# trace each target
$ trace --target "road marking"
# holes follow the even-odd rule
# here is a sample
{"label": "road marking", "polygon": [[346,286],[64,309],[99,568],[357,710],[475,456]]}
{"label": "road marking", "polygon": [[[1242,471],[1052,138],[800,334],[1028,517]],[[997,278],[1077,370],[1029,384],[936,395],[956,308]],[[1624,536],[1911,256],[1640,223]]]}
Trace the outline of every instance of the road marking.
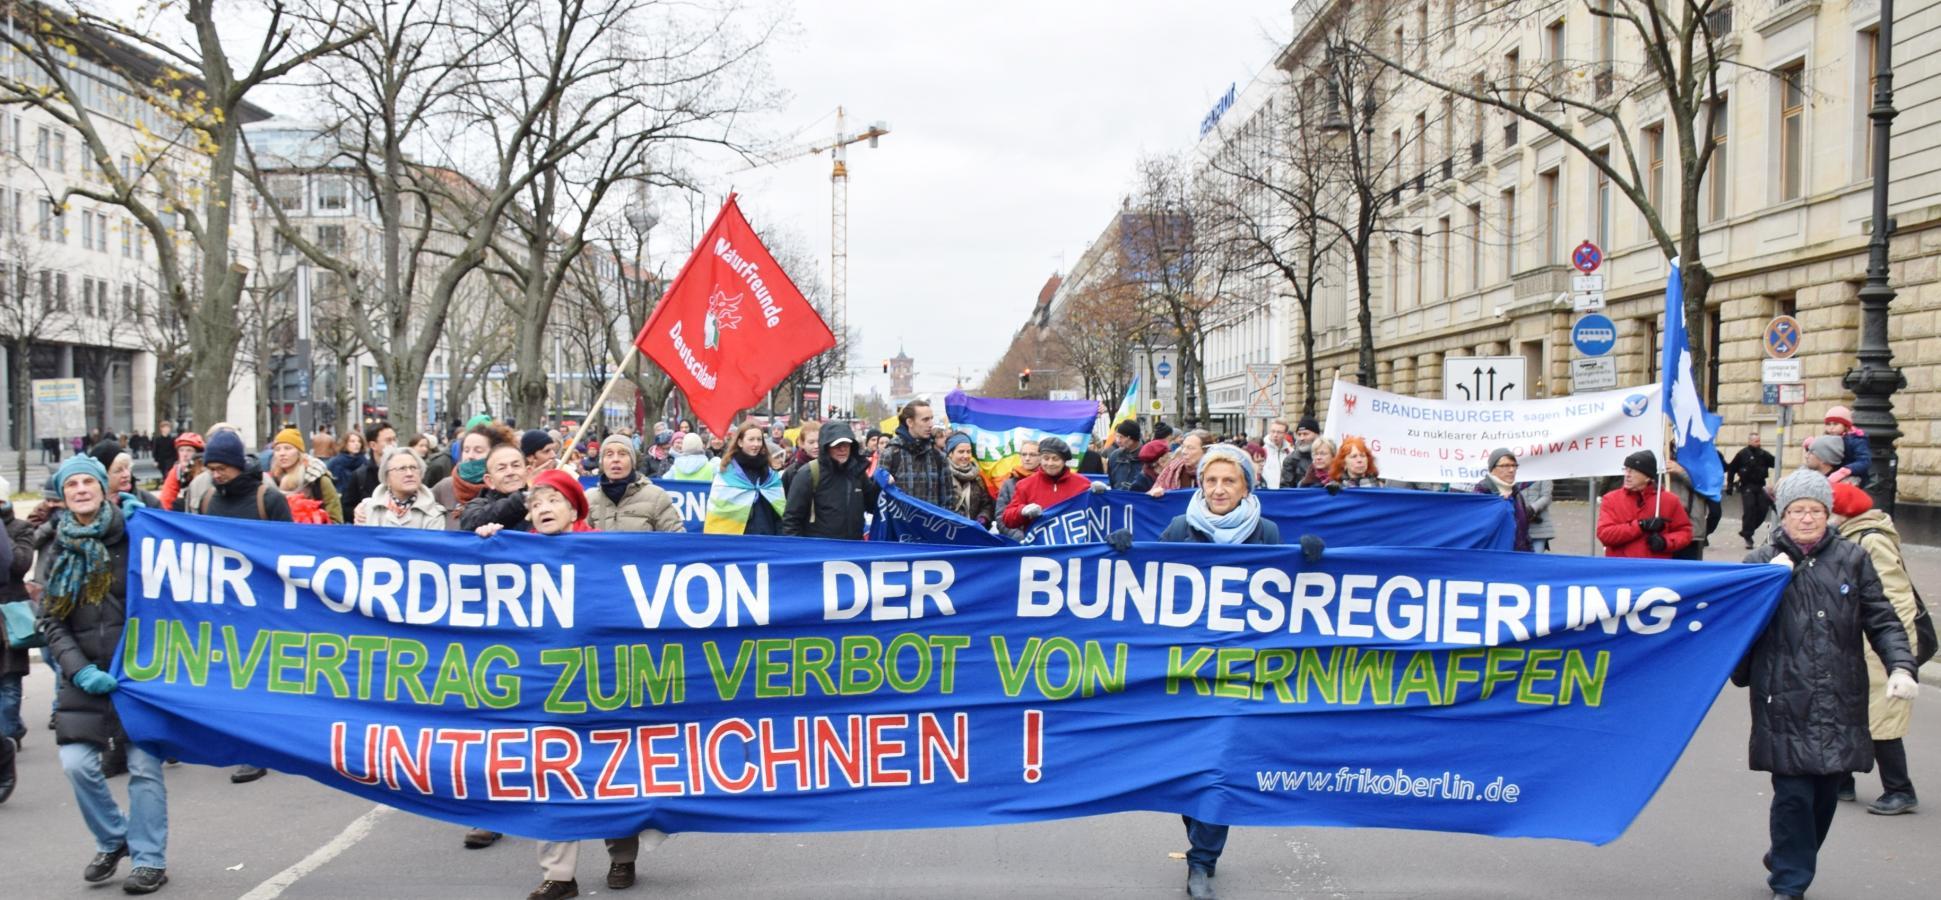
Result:
{"label": "road marking", "polygon": [[260,884],[243,896],[240,900],[273,900],[304,876],[328,863],[366,837],[380,818],[394,811],[392,807],[378,805],[347,825],[339,834],[303,859]]}

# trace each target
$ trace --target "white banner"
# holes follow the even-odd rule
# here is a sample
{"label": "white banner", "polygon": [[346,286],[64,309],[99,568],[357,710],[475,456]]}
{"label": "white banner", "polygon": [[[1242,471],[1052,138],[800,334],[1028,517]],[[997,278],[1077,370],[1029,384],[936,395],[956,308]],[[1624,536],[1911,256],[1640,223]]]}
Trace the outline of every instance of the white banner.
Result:
{"label": "white banner", "polygon": [[1520,462],[1518,481],[1550,480],[1619,474],[1625,456],[1642,449],[1663,456],[1664,426],[1658,385],[1553,398],[1496,403],[1473,403],[1412,398],[1337,380],[1333,387],[1325,433],[1335,443],[1347,436],[1361,437],[1371,448],[1381,478],[1404,481],[1461,483],[1483,479],[1488,455],[1497,448],[1511,448]]}

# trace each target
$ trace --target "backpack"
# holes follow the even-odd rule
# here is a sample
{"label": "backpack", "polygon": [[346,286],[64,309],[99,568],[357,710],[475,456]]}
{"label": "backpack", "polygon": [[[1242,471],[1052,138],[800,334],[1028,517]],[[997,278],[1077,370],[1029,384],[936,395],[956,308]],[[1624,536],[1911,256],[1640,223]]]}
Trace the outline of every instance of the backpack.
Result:
{"label": "backpack", "polygon": [[[1913,642],[1912,648],[1917,668],[1929,661],[1937,654],[1937,632],[1931,615],[1909,573],[1910,588],[1914,595],[1916,608],[1913,623],[1914,627],[1910,635]],[[1868,535],[1885,536],[1885,532],[1879,529],[1866,529],[1853,536],[1856,543]]]}

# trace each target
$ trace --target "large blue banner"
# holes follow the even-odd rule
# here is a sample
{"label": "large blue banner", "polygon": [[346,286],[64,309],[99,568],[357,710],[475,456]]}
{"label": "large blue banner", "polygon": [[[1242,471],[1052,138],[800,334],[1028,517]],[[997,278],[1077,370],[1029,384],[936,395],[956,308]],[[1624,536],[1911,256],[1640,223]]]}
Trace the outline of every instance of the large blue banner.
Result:
{"label": "large blue banner", "polygon": [[[1515,520],[1509,504],[1492,495],[1384,489],[1355,489],[1332,495],[1318,489],[1257,491],[1264,517],[1276,522],[1285,540],[1312,533],[1331,546],[1406,546],[1510,550],[1514,546]],[[1175,518],[1184,514],[1193,492],[1181,489],[1156,498],[1140,492],[1120,491],[1081,494],[1046,510],[1026,533],[1025,545],[1052,546],[1102,542],[1112,532],[1129,527],[1138,541],[1154,541]],[[877,483],[884,486],[870,539],[969,546],[1015,546],[1018,542],[989,532],[968,519],[895,490],[880,476]]]}
{"label": "large blue banner", "polygon": [[264,764],[421,815],[533,837],[582,840],[643,830],[764,832],[967,826],[1152,809],[1237,825],[1349,825],[1610,841],[1625,829],[1668,773],[1735,663],[1769,616],[1788,574],[1777,567],[1423,549],[1339,549],[1310,566],[1292,548],[1141,544],[1122,556],[1106,546],[980,549],[685,534],[494,535],[271,524],[141,511],[130,520],[129,612],[114,698],[129,735],[152,751],[198,764]]}

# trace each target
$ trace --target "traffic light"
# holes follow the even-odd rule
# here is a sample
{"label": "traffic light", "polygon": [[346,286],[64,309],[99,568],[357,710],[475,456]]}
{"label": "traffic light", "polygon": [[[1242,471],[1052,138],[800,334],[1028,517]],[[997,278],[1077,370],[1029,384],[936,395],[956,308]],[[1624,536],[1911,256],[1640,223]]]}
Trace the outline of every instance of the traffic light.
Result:
{"label": "traffic light", "polygon": [[1027,390],[1030,382],[1031,372],[1031,368],[1025,368],[1020,373],[1018,379],[1018,387],[1020,391]]}
{"label": "traffic light", "polygon": [[885,375],[889,373],[890,364],[889,360],[886,359],[882,361],[882,370]]}

